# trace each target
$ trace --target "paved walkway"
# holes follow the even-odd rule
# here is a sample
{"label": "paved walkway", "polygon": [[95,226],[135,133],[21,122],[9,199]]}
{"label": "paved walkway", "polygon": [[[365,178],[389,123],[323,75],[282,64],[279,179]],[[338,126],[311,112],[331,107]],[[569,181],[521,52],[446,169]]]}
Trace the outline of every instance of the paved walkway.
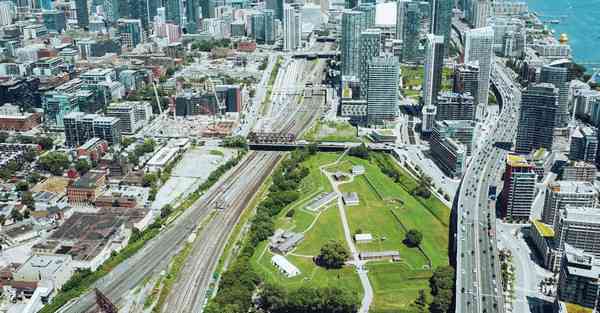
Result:
{"label": "paved walkway", "polygon": [[350,248],[353,260],[352,263],[355,264],[357,272],[363,288],[364,293],[360,308],[358,313],[368,313],[370,305],[373,299],[373,290],[367,275],[368,271],[364,267],[364,262],[360,260],[358,250],[357,250],[352,237],[343,203],[342,194],[338,186],[343,183],[349,183],[355,178],[350,174],[350,181],[339,182],[335,181],[331,173],[326,171],[325,168],[339,163],[341,159],[345,154],[345,153],[333,163],[321,166],[320,170],[328,179],[333,188],[334,192],[338,195],[337,200],[337,204],[341,219],[344,231],[345,239]]}

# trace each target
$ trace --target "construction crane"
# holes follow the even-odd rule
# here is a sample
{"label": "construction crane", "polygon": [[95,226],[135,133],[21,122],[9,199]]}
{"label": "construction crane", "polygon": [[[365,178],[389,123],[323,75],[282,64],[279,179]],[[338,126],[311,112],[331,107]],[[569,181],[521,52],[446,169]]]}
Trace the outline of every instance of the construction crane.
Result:
{"label": "construction crane", "polygon": [[155,80],[153,79],[152,78],[152,83],[154,91],[155,97],[156,99],[159,112],[159,116],[163,117],[162,116],[162,107]]}
{"label": "construction crane", "polygon": [[100,309],[100,312],[105,313],[118,313],[118,309],[99,289],[95,288],[94,290],[96,297],[96,303]]}

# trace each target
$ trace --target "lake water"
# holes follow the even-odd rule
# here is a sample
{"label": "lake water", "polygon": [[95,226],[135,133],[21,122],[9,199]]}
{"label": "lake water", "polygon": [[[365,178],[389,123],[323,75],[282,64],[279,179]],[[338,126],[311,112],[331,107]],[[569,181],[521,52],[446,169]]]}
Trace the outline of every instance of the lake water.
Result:
{"label": "lake water", "polygon": [[595,68],[600,69],[600,0],[527,0],[530,10],[536,12],[543,20],[556,19],[561,20],[560,24],[548,24],[550,28],[554,29],[556,38],[562,33],[567,33],[572,48],[575,61],[584,65],[590,70]]}

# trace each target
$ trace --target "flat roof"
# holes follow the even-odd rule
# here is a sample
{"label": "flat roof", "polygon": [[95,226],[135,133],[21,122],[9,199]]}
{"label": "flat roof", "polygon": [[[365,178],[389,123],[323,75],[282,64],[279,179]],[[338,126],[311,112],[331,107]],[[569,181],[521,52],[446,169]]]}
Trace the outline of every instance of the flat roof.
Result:
{"label": "flat roof", "polygon": [[581,306],[581,305],[570,303],[565,302],[565,307],[567,311],[567,313],[592,313],[593,311],[593,309]]}
{"label": "flat roof", "polygon": [[538,233],[544,237],[554,237],[554,230],[548,225],[544,223],[539,220],[533,220],[532,222],[533,226],[537,229]]}
{"label": "flat roof", "polygon": [[590,182],[582,181],[556,181],[549,185],[549,188],[553,191],[551,192],[564,193],[590,194],[594,194],[598,192]]}
{"label": "flat roof", "polygon": [[525,157],[517,155],[512,154],[508,154],[510,155],[507,155],[507,164],[512,167],[528,167],[530,166]]}
{"label": "flat roof", "polygon": [[274,255],[272,258],[272,262],[274,263],[281,269],[288,274],[289,277],[295,276],[299,274],[300,274],[300,270],[283,256],[281,255]]}
{"label": "flat roof", "polygon": [[600,224],[600,209],[591,207],[579,207],[567,205],[564,210],[560,210],[561,217],[571,222],[588,223]]}

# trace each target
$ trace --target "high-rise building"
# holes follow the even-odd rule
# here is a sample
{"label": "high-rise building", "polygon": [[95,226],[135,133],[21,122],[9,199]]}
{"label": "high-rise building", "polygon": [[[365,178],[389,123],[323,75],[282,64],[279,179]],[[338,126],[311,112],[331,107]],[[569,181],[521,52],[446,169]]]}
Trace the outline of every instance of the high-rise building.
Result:
{"label": "high-rise building", "polygon": [[133,134],[143,126],[147,122],[152,118],[152,108],[150,102],[141,102],[127,101],[129,102],[113,103],[108,106],[106,110],[106,116],[118,118],[120,122],[120,129],[123,134]]}
{"label": "high-rise building", "polygon": [[472,141],[473,128],[473,124],[462,121],[435,121],[431,135],[430,148],[433,159],[446,174],[453,177],[459,177],[463,175],[466,165],[466,159],[468,155],[468,149],[467,144],[470,145]]}
{"label": "high-rise building", "polygon": [[443,62],[444,58],[444,42],[442,37],[431,34],[427,34],[424,71],[424,78],[422,88],[423,105],[433,105],[441,86]]}
{"label": "high-rise building", "polygon": [[473,29],[466,32],[465,41],[465,63],[474,63],[479,67],[478,90],[477,96],[479,105],[484,108],[488,105],[488,97],[489,91],[493,52],[494,36],[493,28],[489,27],[485,27],[483,28]]}
{"label": "high-rise building", "polygon": [[501,217],[516,220],[529,220],[531,210],[535,195],[536,177],[533,164],[529,163],[524,157],[515,155],[507,155],[506,168],[503,176],[504,184],[502,195]]}
{"label": "high-rise building", "polygon": [[284,34],[283,38],[284,44],[284,51],[292,51],[296,50],[300,48],[301,38],[301,13],[296,11],[294,7],[286,4],[284,7],[283,28]]}
{"label": "high-rise building", "polygon": [[489,15],[490,7],[490,0],[473,0],[473,16],[471,21],[473,28],[479,28],[487,26],[487,19]]}
{"label": "high-rise building", "polygon": [[136,46],[144,41],[143,29],[142,27],[141,20],[137,19],[119,19],[117,22],[117,26],[119,34],[121,38],[121,42],[123,46],[129,49],[135,48]]}
{"label": "high-rise building", "polygon": [[598,137],[597,133],[593,128],[589,127],[577,127],[573,132],[571,136],[569,159],[577,161],[587,161],[585,162],[595,163],[598,146]]}
{"label": "high-rise building", "polygon": [[351,10],[356,8],[358,4],[358,0],[344,0],[344,7],[345,9],[349,9]]}
{"label": "high-rise building", "polygon": [[569,113],[568,102],[569,96],[568,69],[564,67],[555,67],[550,65],[546,65],[542,67],[540,74],[540,82],[553,84],[558,90],[558,108],[556,116],[556,122],[555,127],[566,127],[569,121]]}
{"label": "high-rise building", "polygon": [[375,26],[376,8],[375,4],[370,3],[366,3],[362,2],[356,9],[358,11],[363,12],[363,24],[362,29],[366,29],[371,28]]}
{"label": "high-rise building", "polygon": [[182,17],[183,7],[182,0],[166,0],[166,15],[167,21],[169,21],[181,26],[182,24]]}
{"label": "high-rise building", "polygon": [[77,23],[80,27],[85,28],[83,27],[88,27],[89,23],[89,12],[88,7],[87,0],[76,0],[75,3],[76,13],[77,19]]}
{"label": "high-rise building", "polygon": [[341,56],[342,76],[358,76],[359,42],[359,38],[363,28],[362,12],[357,11],[345,10],[342,14],[342,25],[341,48]]}
{"label": "high-rise building", "polygon": [[554,225],[561,210],[563,210],[567,205],[591,207],[596,203],[597,191],[591,183],[580,181],[557,181],[549,184],[547,187],[542,215],[542,221],[549,225]]}
{"label": "high-rise building", "polygon": [[594,182],[596,174],[596,168],[595,164],[590,163],[581,161],[571,161],[562,169],[561,180],[572,181],[584,181],[592,183]]}
{"label": "high-rise building", "polygon": [[15,5],[13,2],[9,1],[4,1],[0,2],[0,26],[4,26],[12,24],[15,15],[16,9]]}
{"label": "high-rise building", "polygon": [[553,85],[545,83],[531,85],[523,91],[521,99],[521,105],[515,149],[519,153],[528,153],[539,148],[544,148],[551,151],[553,142],[553,133],[558,102],[558,91]]}
{"label": "high-rise building", "polygon": [[284,0],[267,0],[266,3],[266,8],[272,10],[274,15],[274,19],[278,19],[283,22],[284,16]]}
{"label": "high-rise building", "polygon": [[433,130],[434,124],[436,120],[437,110],[436,106],[432,105],[427,105],[422,108],[422,120],[421,131],[424,136],[426,136],[432,132]]}
{"label": "high-rise building", "polygon": [[584,250],[575,248],[567,244],[564,249],[560,270],[557,292],[557,298],[561,301],[578,305],[588,308],[590,312],[595,309],[598,301],[600,268],[599,262],[593,254],[588,253]]}
{"label": "high-rise building", "polygon": [[275,41],[275,32],[274,11],[272,10],[267,9],[263,11],[264,13],[264,40],[266,44],[273,44]]}
{"label": "high-rise building", "polygon": [[402,16],[401,26],[401,30],[397,29],[401,34],[397,33],[395,37],[402,40],[402,49],[401,58],[403,62],[416,62],[419,58],[419,52],[418,54],[420,38],[419,33],[421,26],[421,11],[418,3],[411,1],[401,1],[398,5],[403,7],[401,12]]}
{"label": "high-rise building", "polygon": [[367,116],[369,124],[382,124],[384,120],[390,120],[398,117],[398,97],[399,75],[400,70],[398,60],[392,56],[374,57],[368,64],[367,73]]}
{"label": "high-rise building", "polygon": [[273,11],[267,9],[262,12],[253,14],[251,20],[252,35],[256,42],[260,44],[270,44],[274,43],[274,38]]}
{"label": "high-rise building", "polygon": [[432,33],[439,36],[443,36],[444,55],[447,55],[449,50],[451,32],[452,20],[452,10],[454,6],[454,0],[432,0],[431,8],[432,10],[431,20],[432,28]]}
{"label": "high-rise building", "polygon": [[361,85],[361,98],[365,99],[367,98],[368,74],[368,70],[367,72],[369,62],[375,57],[379,56],[381,52],[381,31],[378,29],[367,29],[361,33],[360,37],[359,48],[359,68],[358,72]]}
{"label": "high-rise building", "polygon": [[185,12],[186,16],[186,24],[185,26],[187,33],[197,33],[200,23],[200,19],[203,17],[200,15],[205,13],[202,10],[201,1],[197,0],[186,0],[186,8]]}
{"label": "high-rise building", "polygon": [[120,144],[121,140],[121,132],[119,119],[114,117],[106,117],[95,114],[87,114],[80,112],[72,112],[64,117],[65,137],[65,144],[69,147],[76,147],[81,145],[93,137],[97,137],[107,141],[110,145]]}
{"label": "high-rise building", "polygon": [[114,23],[120,18],[119,5],[119,0],[103,0],[102,6],[107,20],[110,23]]}
{"label": "high-rise building", "polygon": [[473,98],[474,104],[476,105],[480,103],[478,98],[479,86],[479,68],[476,64],[470,63],[465,64],[460,64],[456,66],[454,70],[453,85],[453,92],[458,93],[464,94],[469,93]]}
{"label": "high-rise building", "polygon": [[473,97],[469,94],[462,94],[450,92],[440,92],[437,97],[435,103],[437,110],[436,120],[473,120],[475,116],[475,106]]}
{"label": "high-rise building", "polygon": [[44,24],[49,31],[61,33],[66,29],[66,17],[64,11],[56,10],[46,10],[42,12],[42,16]]}
{"label": "high-rise building", "polygon": [[411,0],[398,0],[396,3],[397,8],[396,9],[396,30],[395,37],[396,39],[404,41],[404,29],[406,21],[406,16],[408,4],[412,2]]}
{"label": "high-rise building", "polygon": [[[553,254],[556,256],[562,255],[564,250],[567,245],[583,250],[597,257],[600,257],[600,209],[586,206],[578,206],[568,205],[557,213],[556,222],[554,229],[554,249]],[[549,268],[556,272],[560,267],[560,257],[555,257]]]}

